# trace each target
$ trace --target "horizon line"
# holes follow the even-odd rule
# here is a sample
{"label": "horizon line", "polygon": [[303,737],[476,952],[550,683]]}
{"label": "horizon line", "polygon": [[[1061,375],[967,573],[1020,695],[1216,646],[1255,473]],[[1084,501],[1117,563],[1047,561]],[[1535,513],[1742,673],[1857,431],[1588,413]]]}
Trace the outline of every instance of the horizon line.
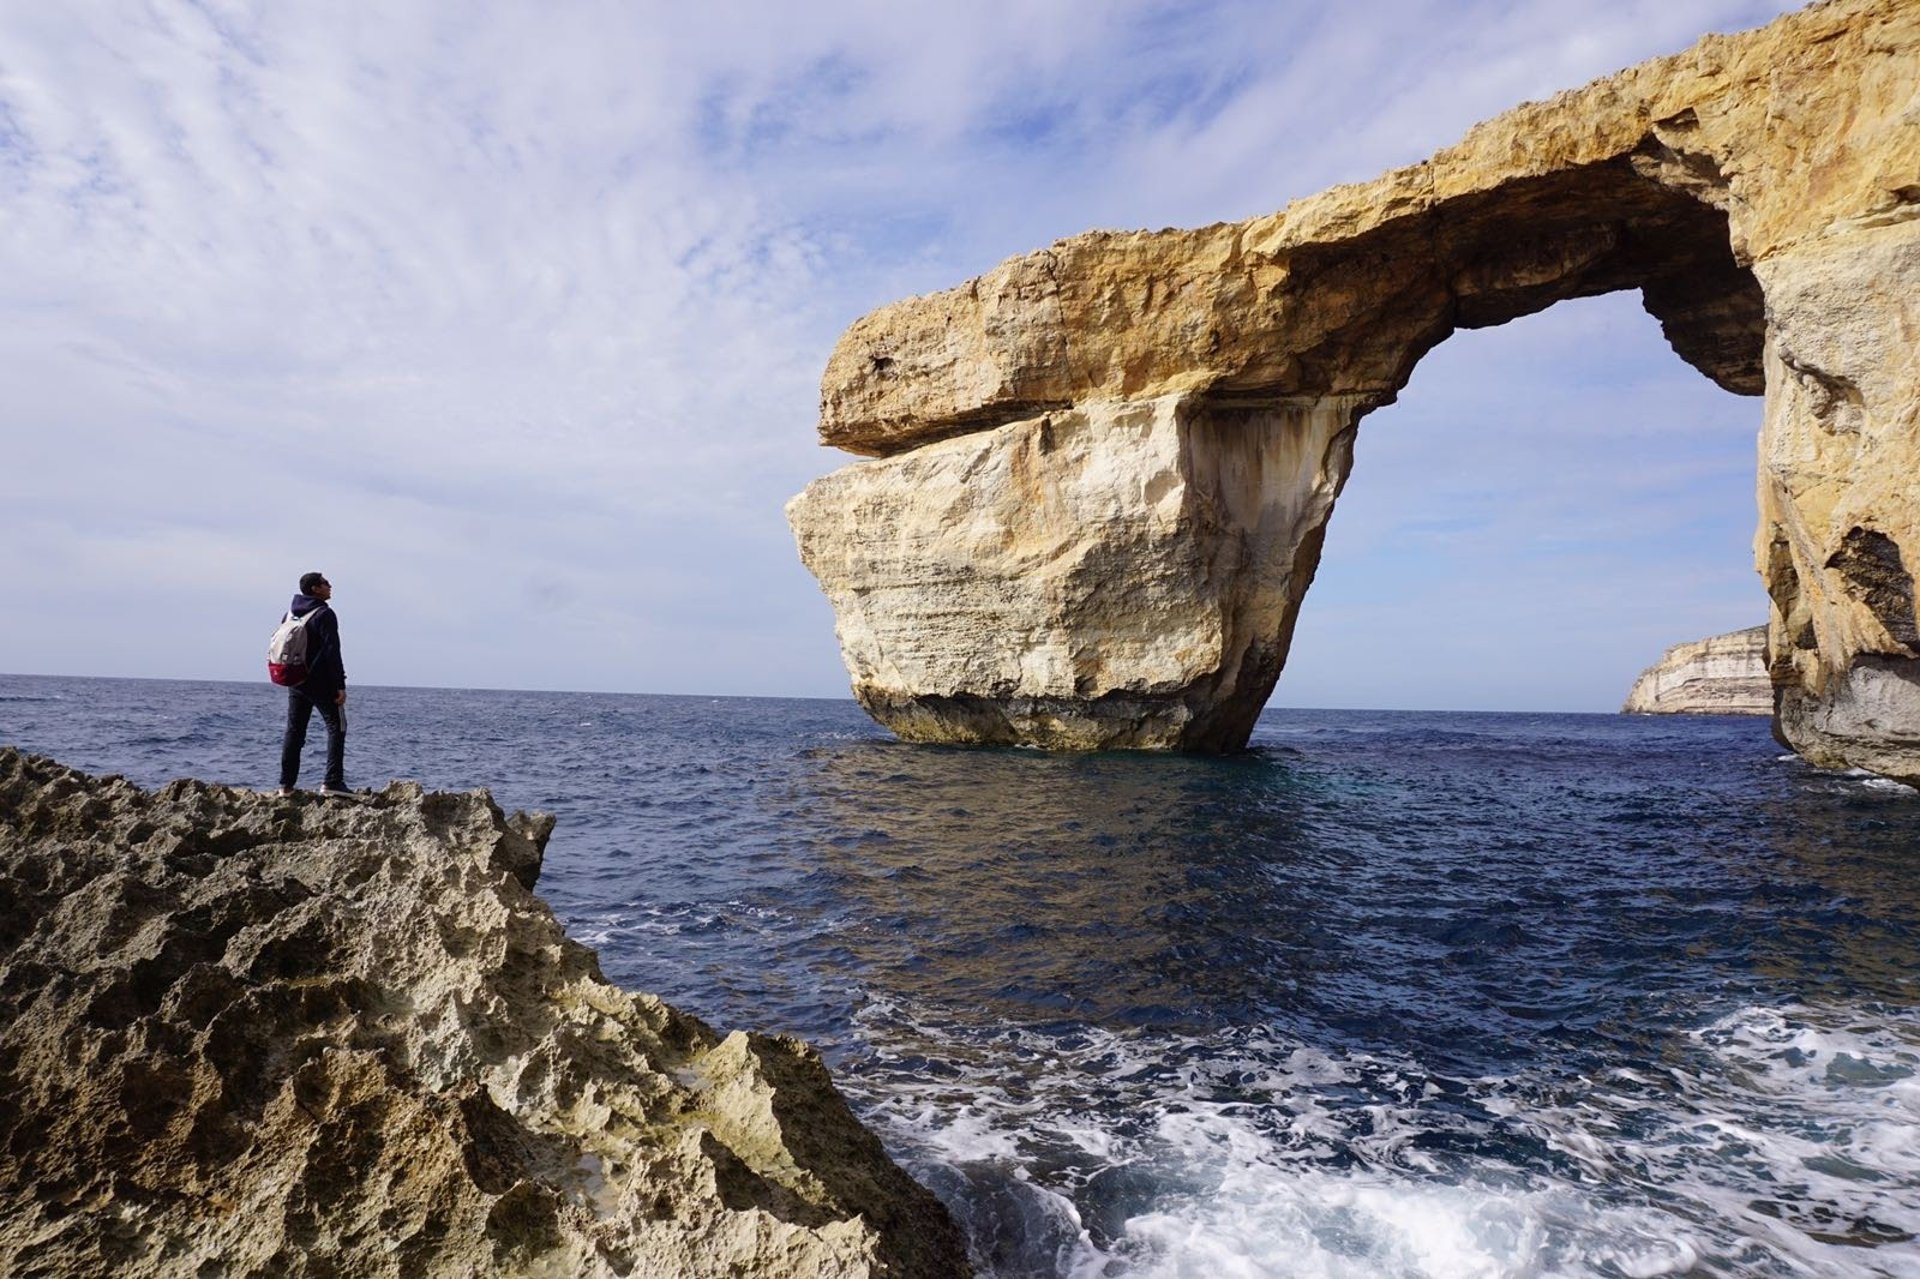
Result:
{"label": "horizon line", "polygon": [[[766,694],[684,692],[650,692],[627,690],[504,687],[455,685],[360,683],[349,688],[406,691],[541,694],[568,696],[643,697],[706,700],[796,700],[858,703],[852,695]],[[1296,711],[1345,713],[1516,715],[1583,715],[1617,717],[1629,715],[1623,710],[1580,710],[1535,708],[1331,706],[1279,705],[1268,702],[1259,713]],[[257,685],[275,691],[281,687],[262,680],[225,678],[75,674],[0,671],[0,679],[89,680],[133,682],[240,685]],[[1667,719],[1672,715],[1646,714],[1640,718]],[[1758,716],[1732,716],[1736,718],[1762,718]]]}

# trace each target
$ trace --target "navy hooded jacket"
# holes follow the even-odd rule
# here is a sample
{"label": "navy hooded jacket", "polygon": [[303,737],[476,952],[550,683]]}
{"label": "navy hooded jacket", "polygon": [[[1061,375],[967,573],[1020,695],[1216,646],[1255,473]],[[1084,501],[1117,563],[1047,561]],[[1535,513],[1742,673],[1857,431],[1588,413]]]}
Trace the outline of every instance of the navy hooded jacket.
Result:
{"label": "navy hooded jacket", "polygon": [[331,607],[304,593],[293,595],[289,610],[295,617],[304,617],[318,609],[325,609],[308,623],[307,679],[296,689],[311,699],[331,701],[335,693],[346,687],[346,675],[340,649],[338,621]]}

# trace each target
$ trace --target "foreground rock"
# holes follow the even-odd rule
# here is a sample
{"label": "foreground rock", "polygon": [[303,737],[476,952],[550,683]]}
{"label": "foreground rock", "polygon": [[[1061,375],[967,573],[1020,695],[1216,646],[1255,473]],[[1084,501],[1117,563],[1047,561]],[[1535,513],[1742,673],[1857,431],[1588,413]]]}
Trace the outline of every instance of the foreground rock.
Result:
{"label": "foreground rock", "polygon": [[1770,715],[1773,710],[1773,689],[1768,674],[1766,627],[1760,626],[1674,646],[1637,678],[1621,710],[1626,714],[1679,714]]}
{"label": "foreground rock", "polygon": [[1920,7],[1909,0],[1836,0],[1496,117],[1428,161],[1243,222],[1187,231],[1085,234],[1008,263],[954,290],[889,306],[857,322],[840,341],[823,378],[822,441],[877,458],[813,484],[787,507],[804,559],[832,600],[856,696],[904,737],[1225,750],[1243,743],[1279,672],[1362,416],[1395,398],[1423,354],[1457,329],[1496,325],[1573,297],[1636,288],[1680,357],[1731,392],[1767,396],[1761,448],[1759,563],[1772,599],[1772,678],[1782,687],[1780,730],[1811,758],[1920,779],[1920,648],[1910,567],[1920,550],[1920,364]]}
{"label": "foreground rock", "polygon": [[531,891],[552,819],[502,816],[485,793],[432,794],[398,783],[361,804],[280,799],[182,780],[150,793],[0,749],[0,1273],[27,1275],[307,1275],[956,1276],[969,1274],[956,1230],[936,1201],[895,1166],[847,1110],[813,1051],[792,1039],[715,1032],[656,1000],[612,988]]}

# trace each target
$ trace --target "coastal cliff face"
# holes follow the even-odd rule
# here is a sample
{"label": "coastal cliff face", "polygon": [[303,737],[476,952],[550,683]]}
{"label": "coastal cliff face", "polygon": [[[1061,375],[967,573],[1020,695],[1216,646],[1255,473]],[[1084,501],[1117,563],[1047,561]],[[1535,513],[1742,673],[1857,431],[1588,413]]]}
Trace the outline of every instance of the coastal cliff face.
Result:
{"label": "coastal cliff face", "polygon": [[1770,715],[1774,708],[1773,688],[1768,673],[1766,626],[1759,626],[1674,646],[1637,678],[1621,710],[1626,714],[1689,714]]}
{"label": "coastal cliff face", "polygon": [[[1731,392],[1765,396],[1757,558],[1773,601],[1773,678],[1784,687],[1780,728],[1809,757],[1920,779],[1920,647],[1909,566],[1920,552],[1914,473],[1920,370],[1920,7],[1902,0],[1836,0],[1496,117],[1428,161],[1243,222],[1185,231],[1086,234],[1009,262],[956,289],[891,305],[854,323],[831,356],[822,385],[822,442],[887,460],[826,477],[788,504],[803,556],[835,604],[855,691],[881,720],[908,737],[1226,749],[1277,678],[1360,417],[1395,397],[1421,356],[1456,329],[1496,325],[1573,297],[1637,288],[1678,355]],[[1228,522],[1147,509],[1203,487],[1207,463],[1160,484],[1166,451],[1094,440],[1057,454],[1024,445],[1052,421],[1104,436],[1145,421],[1247,423],[1245,472],[1262,487],[1243,510],[1304,513],[1270,539]],[[1218,657],[1134,639],[1152,617],[1188,618],[1220,612]],[[995,450],[1024,450],[1023,491],[1073,488],[1073,502],[1014,502]],[[980,554],[984,533],[1012,545],[1051,540],[1073,561]],[[913,491],[928,470],[970,446],[982,464],[948,466],[931,497]],[[1257,619],[1259,634],[1242,639],[1231,619]]]}
{"label": "coastal cliff face", "polygon": [[118,778],[95,779],[10,748],[0,751],[0,1272],[26,1276],[298,1275],[963,1276],[970,1273],[956,1229],[934,1198],[897,1168],[848,1111],[814,1052],[795,1040],[715,1031],[653,998],[615,989],[531,891],[552,819],[503,816],[484,791],[439,795],[399,783],[361,803],[277,798],[183,780],[147,793]]}

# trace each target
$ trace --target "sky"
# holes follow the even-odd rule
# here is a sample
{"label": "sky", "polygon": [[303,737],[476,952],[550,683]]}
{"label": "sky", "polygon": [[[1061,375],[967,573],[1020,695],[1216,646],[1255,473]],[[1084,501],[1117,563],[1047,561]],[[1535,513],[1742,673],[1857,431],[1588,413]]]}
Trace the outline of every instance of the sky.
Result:
{"label": "sky", "polygon": [[[1009,257],[1088,229],[1184,226],[1245,218],[1427,156],[1486,116],[1796,7],[1763,0],[1312,0],[840,0],[678,4],[609,0],[259,0],[0,0],[0,536],[0,672],[262,680],[265,641],[303,570],[330,576],[354,684],[846,697],[830,607],[798,560],[781,506],[812,479],[853,460],[816,442],[819,375],[840,331],[877,305],[961,283]],[[1425,358],[1397,403],[1368,416],[1273,706],[1609,711],[1667,645],[1764,621],[1767,602],[1751,563],[1759,400],[1724,393],[1673,355],[1633,294],[1613,294],[1451,339]]]}

